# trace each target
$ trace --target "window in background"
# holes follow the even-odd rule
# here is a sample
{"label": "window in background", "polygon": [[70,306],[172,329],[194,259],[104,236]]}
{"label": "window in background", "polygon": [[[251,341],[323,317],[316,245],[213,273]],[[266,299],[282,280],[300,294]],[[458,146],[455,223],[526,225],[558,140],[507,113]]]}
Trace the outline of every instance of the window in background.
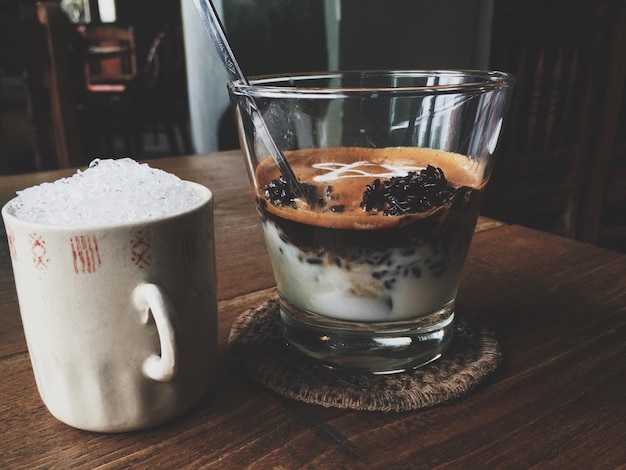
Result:
{"label": "window in background", "polygon": [[103,23],[113,23],[117,21],[116,13],[115,0],[98,0],[98,6],[99,10],[100,18]]}

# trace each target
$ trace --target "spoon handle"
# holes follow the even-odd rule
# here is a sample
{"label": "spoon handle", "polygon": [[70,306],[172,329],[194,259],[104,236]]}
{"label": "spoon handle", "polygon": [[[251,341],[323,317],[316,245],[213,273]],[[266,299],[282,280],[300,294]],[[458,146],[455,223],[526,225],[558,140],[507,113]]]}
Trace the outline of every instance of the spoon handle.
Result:
{"label": "spoon handle", "polygon": [[[211,0],[194,0],[195,5],[207,33],[222,61],[231,82],[239,81],[245,85],[249,84],[237,61],[225,35],[225,31]],[[251,106],[251,115],[256,131],[270,153],[273,159],[291,190],[295,195],[312,206],[316,203],[314,196],[303,190],[285,157],[272,138],[261,114],[252,96],[247,96]]]}
{"label": "spoon handle", "polygon": [[247,85],[248,81],[242,71],[237,61],[225,35],[225,30],[220,20],[214,5],[211,0],[194,0],[195,6],[199,13],[200,18],[209,36],[223,63],[231,82],[239,80]]}

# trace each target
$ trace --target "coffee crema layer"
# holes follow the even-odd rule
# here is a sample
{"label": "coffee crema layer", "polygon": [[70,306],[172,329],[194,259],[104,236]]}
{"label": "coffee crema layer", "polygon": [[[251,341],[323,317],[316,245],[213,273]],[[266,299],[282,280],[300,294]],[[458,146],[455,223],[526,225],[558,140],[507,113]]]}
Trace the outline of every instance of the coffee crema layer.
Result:
{"label": "coffee crema layer", "polygon": [[[412,219],[428,217],[429,213],[406,214],[396,218],[382,217],[382,213],[366,212],[360,207],[366,187],[376,179],[385,180],[397,176],[405,176],[411,171],[419,172],[430,164],[442,169],[451,187],[467,187],[479,189],[482,183],[476,175],[475,168],[476,164],[462,155],[432,149],[401,147],[376,149],[353,147],[324,149],[309,149],[284,153],[300,183],[314,187],[318,198],[324,204],[311,207],[302,200],[296,199],[297,208],[268,204],[267,210],[281,217],[312,225],[346,229],[378,229],[405,224],[407,218]],[[261,161],[256,170],[257,186],[261,189],[281,175],[272,158]],[[262,193],[259,199],[264,199]]]}

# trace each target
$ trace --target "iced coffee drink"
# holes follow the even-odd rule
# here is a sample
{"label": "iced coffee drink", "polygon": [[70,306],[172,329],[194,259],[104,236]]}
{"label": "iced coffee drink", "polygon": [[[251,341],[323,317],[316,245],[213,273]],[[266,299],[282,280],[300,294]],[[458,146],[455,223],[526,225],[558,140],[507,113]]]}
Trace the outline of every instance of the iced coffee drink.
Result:
{"label": "iced coffee drink", "polygon": [[293,196],[271,160],[264,161],[257,168],[257,177],[263,189],[258,198],[267,243],[279,290],[286,301],[297,308],[340,320],[364,322],[386,322],[407,320],[434,313],[454,300],[458,288],[461,271],[478,213],[480,186],[465,157],[436,150],[413,148],[366,149],[362,148],[338,148],[301,151],[288,154],[288,159],[305,190],[314,193],[316,202],[313,207]]}
{"label": "iced coffee drink", "polygon": [[[456,297],[464,263],[478,215],[481,195],[488,181],[512,81],[509,75],[498,72],[434,71],[402,71],[363,71],[260,77],[247,83],[235,82],[229,88],[245,159],[261,219],[279,293],[280,321],[286,343],[325,366],[361,373],[387,374],[409,370],[440,358],[453,339]],[[286,171],[276,148],[285,156],[290,168]],[[274,141],[268,143],[265,129]]]}

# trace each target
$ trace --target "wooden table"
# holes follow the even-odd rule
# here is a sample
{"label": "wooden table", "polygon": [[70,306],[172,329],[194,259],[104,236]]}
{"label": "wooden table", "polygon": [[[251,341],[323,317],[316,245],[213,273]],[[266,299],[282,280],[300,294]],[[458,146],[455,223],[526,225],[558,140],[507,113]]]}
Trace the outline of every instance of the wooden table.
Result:
{"label": "wooden table", "polygon": [[[0,468],[273,468],[543,468],[614,468],[626,462],[626,256],[524,228],[481,219],[471,250],[458,299],[458,310],[476,314],[493,326],[504,353],[504,363],[478,390],[460,400],[431,409],[400,414],[336,410],[289,401],[247,379],[227,353],[227,338],[232,321],[247,308],[258,305],[274,292],[274,283],[240,153],[234,152],[150,161],[152,165],[209,186],[215,193],[217,260],[219,287],[219,344],[221,357],[214,388],[198,406],[180,419],[147,431],[121,434],[96,434],[70,428],[50,416],[39,397],[24,341],[5,235],[0,242]],[[74,172],[62,171],[0,178],[0,201],[6,202],[18,189]]]}

